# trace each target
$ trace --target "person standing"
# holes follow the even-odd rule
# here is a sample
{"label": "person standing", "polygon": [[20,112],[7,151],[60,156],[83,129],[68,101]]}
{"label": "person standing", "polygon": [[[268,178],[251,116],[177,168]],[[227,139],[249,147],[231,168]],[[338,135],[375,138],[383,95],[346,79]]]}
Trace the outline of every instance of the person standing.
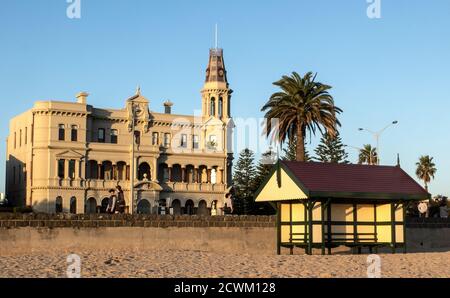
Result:
{"label": "person standing", "polygon": [[114,189],[110,189],[109,191],[110,195],[108,202],[108,206],[106,210],[107,213],[113,214],[116,212],[117,204],[117,197]]}
{"label": "person standing", "polygon": [[118,185],[116,186],[117,192],[117,212],[121,214],[125,213],[126,201],[125,203],[124,193],[120,185]]}

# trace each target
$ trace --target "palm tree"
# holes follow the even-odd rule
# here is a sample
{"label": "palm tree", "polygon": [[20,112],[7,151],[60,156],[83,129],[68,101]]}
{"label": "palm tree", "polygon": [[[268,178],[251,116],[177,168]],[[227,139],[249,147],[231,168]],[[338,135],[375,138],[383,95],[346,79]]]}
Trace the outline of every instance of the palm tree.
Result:
{"label": "palm tree", "polygon": [[378,157],[376,148],[374,148],[369,144],[365,144],[361,150],[360,148],[359,158],[358,163],[361,164],[377,165],[378,163]]}
{"label": "palm tree", "polygon": [[[316,76],[311,72],[306,73],[302,78],[298,73],[293,72],[291,76],[283,76],[282,79],[272,84],[281,88],[281,91],[274,93],[263,107],[261,111],[266,112],[265,116],[266,120],[265,133],[268,138],[271,134],[273,139],[283,143],[287,140],[291,143],[295,136],[297,140],[296,149],[296,161],[305,161],[305,137],[307,131],[310,135],[319,130],[322,134],[326,133],[331,136],[335,136],[337,132],[337,127],[341,125],[335,114],[339,114],[343,111],[334,105],[334,99],[327,91],[333,87],[315,81]],[[278,120],[278,123],[272,123],[273,120]]]}
{"label": "palm tree", "polygon": [[417,165],[416,174],[418,178],[424,181],[426,191],[428,191],[428,183],[432,180],[430,179],[434,179],[434,175],[436,174],[437,170],[433,161],[433,157],[432,158],[428,155],[425,156],[421,156],[416,164]]}

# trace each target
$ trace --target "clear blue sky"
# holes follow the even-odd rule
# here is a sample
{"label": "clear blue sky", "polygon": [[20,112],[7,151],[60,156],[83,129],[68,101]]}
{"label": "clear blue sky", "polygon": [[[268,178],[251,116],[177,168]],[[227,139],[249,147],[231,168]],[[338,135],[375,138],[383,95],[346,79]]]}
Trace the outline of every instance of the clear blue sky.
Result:
{"label": "clear blue sky", "polygon": [[[367,0],[263,1],[259,0],[209,1],[197,0],[159,1],[137,0],[81,0],[81,19],[70,19],[66,17],[67,0],[0,0],[0,100],[4,108],[1,120],[0,139],[7,139],[9,119],[32,107],[34,101],[46,99],[73,100],[78,91],[90,92],[89,102],[95,106],[121,108],[126,98],[133,94],[137,84],[141,85],[143,92],[151,101],[151,109],[160,112],[163,100],[170,99],[175,103],[175,112],[191,114],[194,109],[200,109],[200,95],[209,49],[213,44],[213,27],[218,22],[220,30],[220,44],[224,51],[231,87],[235,90],[231,111],[235,117],[261,117],[260,108],[275,90],[271,82],[294,70],[302,73],[309,71],[318,72],[318,80],[333,86],[332,94],[338,106],[343,109],[341,133],[346,144],[357,146],[374,142],[371,136],[356,130],[361,126],[376,130],[397,119],[400,125],[387,131],[382,138],[382,161],[387,164],[396,164],[396,154],[400,152],[403,168],[414,177],[415,164],[421,154],[429,154],[435,158],[438,170],[430,189],[433,193],[450,194],[449,118],[450,99],[445,90],[450,84],[450,0],[382,0],[382,19],[369,19],[366,14]],[[0,191],[4,190],[5,141],[0,145]],[[356,150],[349,149],[351,160],[356,161]],[[311,152],[317,142],[314,138],[309,146]]]}

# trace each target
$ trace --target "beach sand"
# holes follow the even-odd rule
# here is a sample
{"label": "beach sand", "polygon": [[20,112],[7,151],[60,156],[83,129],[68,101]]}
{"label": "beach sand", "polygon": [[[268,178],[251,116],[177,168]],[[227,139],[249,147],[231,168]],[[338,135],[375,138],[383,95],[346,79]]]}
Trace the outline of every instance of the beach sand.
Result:
{"label": "beach sand", "polygon": [[[51,251],[17,252],[0,253],[0,277],[66,277],[67,264],[67,256],[73,252],[81,257],[81,277],[146,277],[150,278],[171,277],[189,278],[187,277],[204,278],[214,277],[223,278],[266,278],[289,277],[336,277],[340,278],[349,277],[367,277],[367,255],[357,255],[343,254],[327,256],[315,255],[311,256],[303,255],[260,255],[230,254],[222,255],[215,253],[191,250],[139,251],[118,249],[114,250]],[[380,254],[381,260],[381,277],[424,277],[428,278],[445,277],[450,277],[450,252],[398,254]]]}

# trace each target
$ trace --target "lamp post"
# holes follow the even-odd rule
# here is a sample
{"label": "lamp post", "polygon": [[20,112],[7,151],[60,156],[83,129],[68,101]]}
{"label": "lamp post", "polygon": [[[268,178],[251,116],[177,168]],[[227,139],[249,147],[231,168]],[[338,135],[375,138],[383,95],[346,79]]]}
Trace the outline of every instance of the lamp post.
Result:
{"label": "lamp post", "polygon": [[130,214],[134,214],[134,203],[135,199],[134,194],[135,170],[135,145],[136,141],[135,128],[135,119],[137,114],[141,112],[138,106],[133,106],[132,109],[131,131],[132,135],[132,156],[131,160],[130,179],[130,198],[131,196],[130,205]]}
{"label": "lamp post", "polygon": [[393,122],[389,124],[381,130],[376,132],[372,131],[368,129],[363,128],[359,128],[359,131],[366,131],[373,135],[376,141],[376,145],[377,159],[377,165],[380,165],[380,156],[381,156],[380,152],[380,148],[379,141],[380,137],[385,130],[394,125],[398,124],[398,121],[393,121]]}

